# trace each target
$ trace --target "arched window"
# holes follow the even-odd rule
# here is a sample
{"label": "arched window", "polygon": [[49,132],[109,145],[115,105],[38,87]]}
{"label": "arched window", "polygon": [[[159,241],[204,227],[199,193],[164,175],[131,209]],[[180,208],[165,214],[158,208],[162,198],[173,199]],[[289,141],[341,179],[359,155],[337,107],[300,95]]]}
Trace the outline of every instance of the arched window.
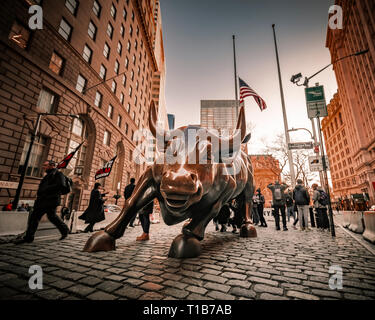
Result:
{"label": "arched window", "polygon": [[71,160],[69,164],[67,169],[70,169],[73,174],[78,176],[82,175],[85,163],[87,151],[87,143],[88,133],[87,126],[84,120],[80,118],[74,118],[71,126],[71,130],[69,144],[67,153],[71,152],[75,149],[83,142],[83,145],[79,149],[75,155]]}

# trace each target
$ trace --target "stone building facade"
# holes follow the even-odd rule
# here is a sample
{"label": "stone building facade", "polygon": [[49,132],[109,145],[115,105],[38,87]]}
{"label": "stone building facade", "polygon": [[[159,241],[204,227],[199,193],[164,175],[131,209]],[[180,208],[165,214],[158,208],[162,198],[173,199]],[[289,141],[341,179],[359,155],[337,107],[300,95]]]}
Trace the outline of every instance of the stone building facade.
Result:
{"label": "stone building facade", "polygon": [[[108,194],[109,202],[114,202],[112,196],[118,192],[122,195],[125,186],[133,176],[138,180],[146,165],[133,162],[133,153],[136,147],[134,135],[137,130],[148,127],[148,109],[151,101],[157,93],[153,88],[153,78],[164,69],[164,59],[156,61],[155,51],[163,57],[161,26],[157,19],[160,15],[159,0],[116,0],[112,1],[96,0],[81,1],[67,0],[43,1],[16,0],[4,2],[0,15],[0,181],[18,181],[37,115],[42,112],[79,115],[78,120],[67,116],[43,116],[33,148],[20,200],[35,200],[37,187],[42,176],[40,165],[46,158],[59,161],[79,144],[83,144],[65,172],[74,179],[73,192],[64,200],[64,204],[81,211],[87,206],[91,189],[93,189],[95,172],[113,156],[118,155],[110,177],[101,180]],[[28,13],[29,7],[37,2],[43,7],[43,29],[30,30],[29,23],[32,14]],[[0,192],[0,204],[6,204],[15,194],[15,190],[2,188]],[[158,31],[159,39],[154,41]],[[118,204],[124,203],[122,197]]]}
{"label": "stone building facade", "polygon": [[[375,2],[368,0],[337,0],[336,4],[343,8],[343,29],[327,29],[326,47],[330,50],[332,62],[338,59],[369,48],[368,53],[358,56],[351,57],[334,64],[333,68],[337,79],[339,100],[341,105],[347,143],[340,152],[345,151],[345,156],[351,158],[354,174],[349,172],[349,184],[345,181],[345,188],[352,187],[354,181],[361,193],[369,194],[371,204],[375,204],[375,75]],[[350,150],[346,156],[346,148]]]}

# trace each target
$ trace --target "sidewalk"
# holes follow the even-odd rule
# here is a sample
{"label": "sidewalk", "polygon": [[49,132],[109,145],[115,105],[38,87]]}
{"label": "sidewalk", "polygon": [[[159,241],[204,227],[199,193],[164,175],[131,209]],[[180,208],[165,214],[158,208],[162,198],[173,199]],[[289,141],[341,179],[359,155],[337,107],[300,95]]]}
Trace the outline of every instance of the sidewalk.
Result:
{"label": "sidewalk", "polygon": [[[340,227],[336,226],[336,238],[332,238],[329,232],[319,232],[315,228],[307,233],[289,228],[289,232],[275,231],[272,217],[267,216],[268,228],[257,228],[258,238],[240,238],[238,234],[216,232],[212,223],[208,226],[201,256],[197,258],[181,260],[167,257],[171,242],[180,232],[183,223],[173,226],[166,226],[163,222],[151,225],[151,241],[139,243],[134,240],[141,232],[141,227],[129,228],[123,237],[117,241],[117,250],[110,252],[86,253],[81,250],[90,235],[86,233],[73,234],[63,241],[54,240],[38,240],[31,244],[18,245],[6,244],[0,245],[0,299],[158,299],[206,300],[271,299],[305,299],[309,300],[342,299],[375,299],[375,256]],[[43,290],[32,290],[28,288],[29,275],[28,270],[31,265],[40,265],[43,270]],[[343,289],[330,290],[328,283],[330,277],[329,270],[330,266],[340,266],[343,271]]]}

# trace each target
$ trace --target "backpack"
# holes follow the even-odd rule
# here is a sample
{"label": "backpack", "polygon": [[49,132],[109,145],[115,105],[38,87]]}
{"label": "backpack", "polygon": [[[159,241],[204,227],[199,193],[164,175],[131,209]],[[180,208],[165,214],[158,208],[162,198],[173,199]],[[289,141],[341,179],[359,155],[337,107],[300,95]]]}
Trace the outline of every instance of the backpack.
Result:
{"label": "backpack", "polygon": [[274,192],[275,200],[282,200],[282,194],[281,189],[282,188],[279,187],[275,188]]}
{"label": "backpack", "polygon": [[318,203],[325,206],[329,204],[328,195],[324,191],[320,190],[318,190],[319,192]]}
{"label": "backpack", "polygon": [[65,181],[65,185],[62,187],[61,191],[61,195],[65,195],[71,192],[72,187],[73,183],[72,179],[66,176],[62,173],[61,173],[63,176]]}

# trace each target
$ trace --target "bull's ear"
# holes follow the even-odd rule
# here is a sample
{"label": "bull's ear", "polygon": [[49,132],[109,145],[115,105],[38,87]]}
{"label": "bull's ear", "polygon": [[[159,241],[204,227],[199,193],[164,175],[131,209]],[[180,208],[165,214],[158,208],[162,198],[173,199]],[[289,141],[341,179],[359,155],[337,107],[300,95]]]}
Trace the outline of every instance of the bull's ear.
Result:
{"label": "bull's ear", "polygon": [[246,135],[246,124],[244,108],[243,105],[240,110],[240,111],[237,123],[236,129],[239,129],[241,132],[241,140],[242,142]]}
{"label": "bull's ear", "polygon": [[153,100],[151,100],[151,102],[149,112],[149,128],[154,137],[156,137],[156,132],[157,116],[157,112],[155,104]]}
{"label": "bull's ear", "polygon": [[250,133],[246,135],[242,142],[242,144],[248,143],[251,137],[251,133]]}

